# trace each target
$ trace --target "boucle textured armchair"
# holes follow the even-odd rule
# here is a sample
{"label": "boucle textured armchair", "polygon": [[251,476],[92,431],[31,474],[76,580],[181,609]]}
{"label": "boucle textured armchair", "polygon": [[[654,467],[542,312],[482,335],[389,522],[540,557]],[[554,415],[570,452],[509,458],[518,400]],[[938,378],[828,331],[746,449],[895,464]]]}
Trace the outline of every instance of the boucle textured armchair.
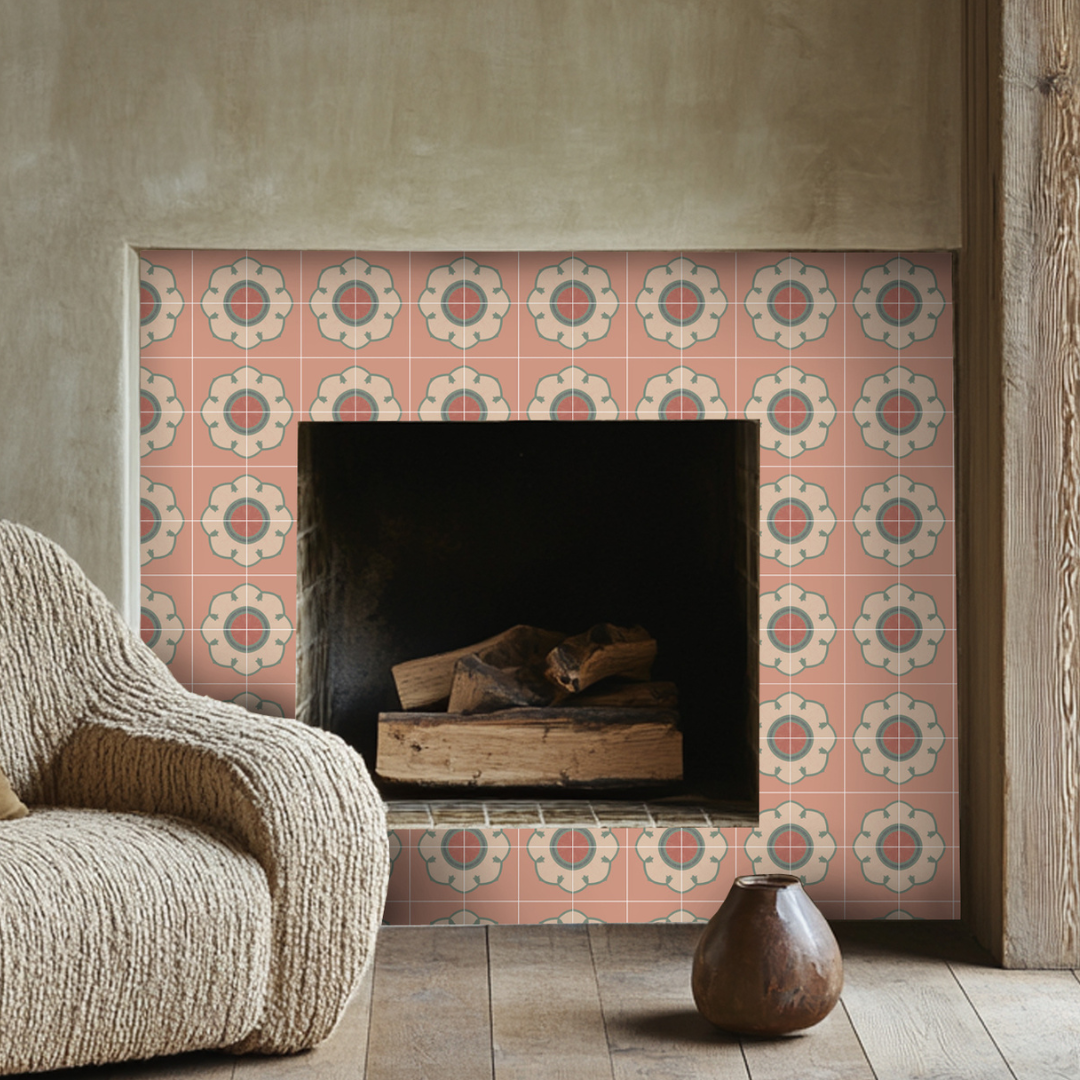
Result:
{"label": "boucle textured armchair", "polygon": [[0,1073],[30,1072],[210,1048],[283,1054],[313,1046],[333,1029],[372,955],[387,888],[388,854],[384,807],[359,756],[336,736],[292,721],[262,717],[186,692],[63,551],[28,528],[0,521],[0,768],[31,812],[19,820],[0,821]]}

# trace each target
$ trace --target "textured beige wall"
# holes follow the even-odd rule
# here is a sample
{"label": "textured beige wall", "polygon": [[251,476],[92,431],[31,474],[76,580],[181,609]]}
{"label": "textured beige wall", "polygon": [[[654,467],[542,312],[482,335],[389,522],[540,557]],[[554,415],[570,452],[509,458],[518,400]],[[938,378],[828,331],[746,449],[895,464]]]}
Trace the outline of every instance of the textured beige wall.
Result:
{"label": "textured beige wall", "polygon": [[942,249],[959,244],[960,6],[951,0],[756,0],[0,0],[0,516],[28,522],[66,545],[110,596],[133,611],[137,575],[136,532],[128,515],[135,501],[136,249],[142,246],[372,249]]}

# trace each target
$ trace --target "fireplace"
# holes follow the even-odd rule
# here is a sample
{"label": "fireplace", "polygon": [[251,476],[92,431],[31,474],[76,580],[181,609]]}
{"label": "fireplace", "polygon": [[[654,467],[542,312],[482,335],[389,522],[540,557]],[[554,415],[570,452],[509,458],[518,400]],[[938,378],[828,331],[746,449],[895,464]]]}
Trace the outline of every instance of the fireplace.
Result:
{"label": "fireplace", "polygon": [[[149,299],[142,328],[142,609],[145,637],[185,687],[263,715],[312,717],[325,682],[310,674],[330,662],[332,637],[311,635],[315,590],[296,582],[314,536],[296,489],[304,425],[365,430],[370,438],[432,439],[425,469],[452,455],[457,479],[472,471],[480,490],[507,488],[492,477],[505,454],[479,451],[469,466],[451,449],[458,438],[534,428],[559,441],[593,427],[601,448],[577,456],[618,462],[622,436],[664,441],[680,430],[750,421],[757,427],[760,476],[749,482],[758,555],[758,664],[747,685],[760,684],[753,776],[695,790],[688,779],[717,780],[731,763],[692,732],[696,720],[684,709],[687,783],[682,794],[599,791],[594,797],[490,798],[468,788],[446,798],[396,794],[387,802],[396,858],[392,921],[443,918],[466,905],[471,913],[528,922],[559,915],[533,862],[541,836],[577,829],[614,860],[604,883],[591,877],[583,901],[587,914],[618,920],[673,915],[666,899],[676,885],[694,885],[675,915],[706,915],[733,872],[797,872],[838,915],[956,917],[957,744],[956,740],[951,257],[943,253],[594,253],[578,258],[609,302],[588,308],[572,334],[552,309],[528,301],[569,258],[558,253],[491,252],[467,265],[491,302],[468,343],[427,301],[462,258],[446,253],[148,252],[140,264]],[[708,455],[685,447],[673,465],[607,505],[635,508],[618,532],[633,534],[661,501],[700,504],[704,481],[684,468]],[[869,843],[896,821],[897,804],[923,853],[896,888],[893,849]],[[548,627],[574,634],[593,621],[638,621],[658,638],[657,678],[672,655],[669,631],[644,615],[606,610],[572,625],[553,615]],[[444,861],[443,839],[466,836],[488,845],[488,863],[464,879]],[[470,643],[519,621],[549,622],[514,609],[466,638],[419,644],[411,654]],[[668,599],[693,593],[692,573],[669,551],[660,578]],[[535,484],[553,507],[580,463],[573,459]],[[344,283],[377,281],[387,317],[375,321],[360,292],[337,294]],[[684,324],[704,275],[711,289],[710,323]],[[559,314],[577,321],[580,296],[558,283]],[[709,873],[673,871],[659,852],[681,866],[699,854]],[[271,300],[265,319],[250,318],[262,288]],[[378,465],[395,456],[377,447],[364,453]],[[431,483],[412,501],[432,510]],[[338,454],[359,474],[359,451]],[[698,416],[692,424],[636,423]],[[232,290],[236,311],[217,302]],[[340,303],[330,326],[327,297]],[[617,423],[578,424],[587,415]],[[308,580],[335,582],[328,569]]]}
{"label": "fireplace", "polygon": [[380,782],[388,798],[597,798],[757,809],[758,587],[757,516],[759,424],[748,419],[692,423],[582,423],[332,424],[304,422],[299,425],[298,654],[298,715],[344,736],[375,769],[378,715],[401,709],[390,668],[404,661],[453,650],[519,623],[574,634],[599,623],[645,627],[658,643],[652,678],[676,684],[683,749],[683,778],[656,784],[621,786],[616,778],[566,790],[524,784],[508,788]]}

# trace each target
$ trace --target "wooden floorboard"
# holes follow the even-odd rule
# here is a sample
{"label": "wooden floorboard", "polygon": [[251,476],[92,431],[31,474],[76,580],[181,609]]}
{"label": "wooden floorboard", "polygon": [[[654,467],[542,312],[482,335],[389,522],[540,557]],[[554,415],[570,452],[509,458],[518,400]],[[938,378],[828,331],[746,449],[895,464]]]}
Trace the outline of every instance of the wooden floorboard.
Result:
{"label": "wooden floorboard", "polygon": [[779,1040],[738,1039],[713,1029],[694,1009],[690,987],[692,956],[701,926],[641,925],[441,927],[389,927],[382,929],[370,982],[354,997],[334,1034],[314,1051],[289,1057],[267,1058],[205,1053],[49,1074],[56,1080],[347,1080],[585,1080],[1080,1080],[1080,972],[998,970],[959,923],[840,923],[836,928],[846,966],[842,1001],[822,1025]]}
{"label": "wooden floorboard", "polygon": [[952,963],[951,970],[1003,1056],[1017,1077],[1031,1077],[1040,1080],[1078,1080],[1080,1076],[1080,984],[1071,971],[998,970],[962,963]]}
{"label": "wooden floorboard", "polygon": [[692,959],[701,926],[641,925],[591,925],[588,930],[612,1065],[614,1080],[747,1080],[748,1072],[738,1039],[716,1031],[695,1009],[689,982]]}
{"label": "wooden floorboard", "polygon": [[495,1080],[614,1080],[586,926],[544,926],[493,926],[488,928],[491,971],[492,1038]]}
{"label": "wooden floorboard", "polygon": [[840,937],[844,960],[845,985],[842,1000],[877,1080],[1013,1080],[1013,1073],[950,969],[949,959],[957,955],[954,942],[938,948],[922,946],[922,928],[908,933],[911,945],[902,948],[889,942],[902,941],[901,935],[869,926],[841,930]]}
{"label": "wooden floorboard", "polygon": [[483,927],[413,927],[383,929],[377,945],[366,1075],[372,1080],[490,1080],[492,1073],[487,938]]}

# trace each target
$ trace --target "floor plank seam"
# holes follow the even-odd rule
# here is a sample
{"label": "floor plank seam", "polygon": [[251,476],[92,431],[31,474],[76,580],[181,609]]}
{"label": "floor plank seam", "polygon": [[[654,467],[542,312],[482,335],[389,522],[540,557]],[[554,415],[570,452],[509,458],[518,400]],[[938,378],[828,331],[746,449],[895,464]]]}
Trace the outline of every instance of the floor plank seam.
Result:
{"label": "floor plank seam", "polygon": [[[375,956],[378,950],[378,940],[377,938],[374,952],[369,961],[369,972],[367,976],[370,983],[370,991],[368,995],[366,1022],[364,1034],[363,1061],[362,1078],[368,1080],[370,1057],[370,1038],[374,1013],[375,995],[376,963]],[[235,1080],[235,1072],[230,1080]]]}
{"label": "floor plank seam", "polygon": [[740,1052],[742,1059],[747,1080],[753,1080],[748,1059],[746,1053],[745,1045],[741,1037],[738,1042]]}
{"label": "floor plank seam", "polygon": [[985,1021],[972,1001],[951,963],[946,962],[946,966],[960,990],[997,1052],[1013,1080],[1020,1080],[1005,1056],[1000,1046],[989,1029]]}
{"label": "floor plank seam", "polygon": [[843,1010],[843,1012],[854,1035],[865,1060],[868,1068],[874,1080],[880,1080],[876,1069],[875,1069],[858,1030],[850,1015],[842,995],[837,1005]]}
{"label": "floor plank seam", "polygon": [[[589,947],[590,961],[597,993],[597,997],[600,1007],[600,1013],[610,1062],[614,1058],[615,1049],[612,1045],[602,985],[597,967],[594,949],[594,928],[589,925],[586,929],[586,939]],[[612,1062],[611,1067],[612,1080],[614,1080],[614,1065]]]}
{"label": "floor plank seam", "polygon": [[485,925],[484,933],[487,972],[489,1041],[490,1051],[490,1073],[492,1080],[496,1078],[496,1049],[494,1035],[495,1028],[494,1023],[494,995],[492,982],[491,946],[490,927]]}

